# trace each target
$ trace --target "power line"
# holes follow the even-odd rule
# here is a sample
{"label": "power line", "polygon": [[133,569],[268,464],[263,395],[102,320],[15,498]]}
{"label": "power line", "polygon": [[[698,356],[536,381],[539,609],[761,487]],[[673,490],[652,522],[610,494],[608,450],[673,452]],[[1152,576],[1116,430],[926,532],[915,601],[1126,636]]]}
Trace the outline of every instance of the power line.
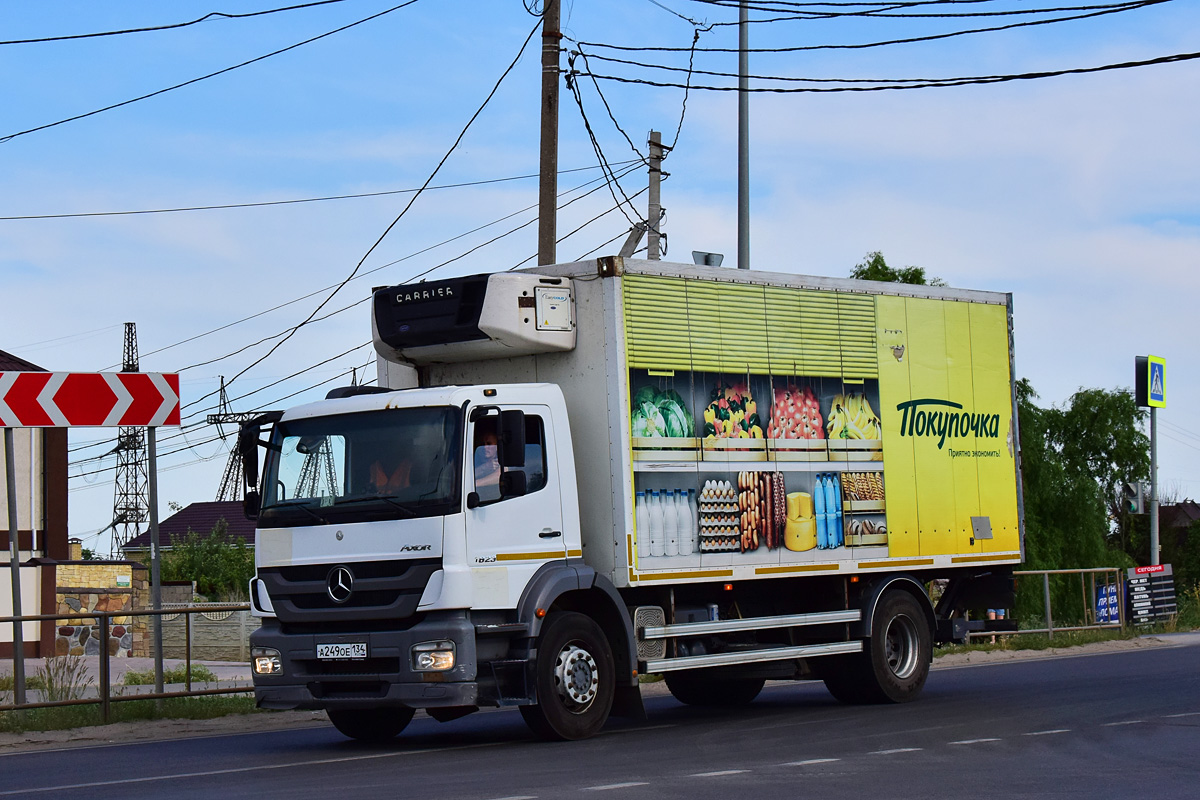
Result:
{"label": "power line", "polygon": [[[748,53],[774,54],[828,50],[851,50],[936,41],[960,36],[994,32],[1080,20],[1139,9],[1172,1],[1168,0],[1139,0],[1114,7],[1091,12],[1049,19],[1035,19],[995,26],[920,36],[860,43],[807,45],[770,48],[747,48]],[[740,48],[709,47],[699,49],[693,44],[692,48],[657,46],[628,46],[576,40],[564,36],[580,47],[600,48],[626,52],[669,52],[738,53]],[[592,53],[594,59],[650,68],[673,69],[664,66],[632,61],[625,61]],[[680,67],[673,70],[682,71]]]}
{"label": "power line", "polygon": [[[0,216],[0,221],[8,221],[142,215],[217,210],[252,208],[378,197],[415,193],[419,190],[414,188],[285,200],[234,203],[150,209],[9,216]],[[426,190],[439,190],[469,187],[537,178],[537,173],[430,186]],[[597,169],[597,165],[558,171],[560,175],[576,172]]]}
{"label": "power line", "polygon": [[236,379],[271,356],[301,328],[308,324],[317,313],[346,285],[355,277],[367,259],[407,213],[431,182],[461,142],[472,125],[495,95],[505,79],[516,66],[530,41],[541,25],[540,21],[534,25],[514,58],[498,79],[487,96],[468,120],[455,140],[421,187],[410,199],[404,208],[365,253],[350,273],[307,317],[271,348],[268,352],[233,376],[228,383],[232,384]]}
{"label": "power line", "polygon": [[[1021,80],[1031,80],[1071,75],[1086,74],[1189,61],[1200,58],[1200,53],[1184,53],[1137,61],[1123,62],[1099,66],[1025,73],[933,79],[914,78],[910,79],[816,79],[775,77],[768,80],[838,83],[872,83],[878,85],[860,86],[802,87],[749,87],[746,91],[754,93],[831,93],[918,89],[1002,83]],[[665,88],[684,88],[683,84],[600,74],[580,73],[597,79]],[[710,86],[693,84],[690,88],[706,91],[739,91],[738,86]]]}
{"label": "power line", "polygon": [[15,138],[89,117],[161,95],[235,70],[267,59],[344,31],[394,12],[417,2],[419,0],[406,0],[406,2],[341,27],[266,54],[208,74],[143,95],[87,112],[0,137],[0,143],[8,142]]}
{"label": "power line", "polygon": [[50,37],[16,40],[0,41],[0,46],[9,45],[55,42],[124,35],[129,34],[162,31],[183,28],[214,19],[233,19],[248,18],[344,2],[344,0],[318,0],[303,4],[254,12],[242,13],[211,12],[197,19],[185,22],[156,26]]}

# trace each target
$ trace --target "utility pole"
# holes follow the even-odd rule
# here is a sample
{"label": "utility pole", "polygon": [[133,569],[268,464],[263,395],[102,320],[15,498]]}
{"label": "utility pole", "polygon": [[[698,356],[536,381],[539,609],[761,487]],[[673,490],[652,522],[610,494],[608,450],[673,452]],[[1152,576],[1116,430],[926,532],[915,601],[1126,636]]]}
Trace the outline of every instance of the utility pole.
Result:
{"label": "utility pole", "polygon": [[741,0],[739,16],[739,53],[738,156],[738,242],[737,269],[750,269],[749,192],[749,118],[748,9],[747,0]]}
{"label": "utility pole", "polygon": [[663,214],[661,203],[661,180],[663,176],[661,168],[665,150],[661,140],[661,132],[652,130],[649,134],[649,154],[648,207],[647,223],[648,229],[647,259],[652,260],[660,260],[660,225]]}
{"label": "utility pole", "polygon": [[541,108],[538,265],[548,265],[556,262],[556,233],[560,53],[560,43],[562,36],[560,29],[561,9],[559,0],[543,0],[542,62],[542,95]]}
{"label": "utility pole", "polygon": [[1150,483],[1150,563],[1155,566],[1161,564],[1158,491],[1157,476],[1157,408],[1152,406],[1150,410],[1150,448],[1151,460]]}

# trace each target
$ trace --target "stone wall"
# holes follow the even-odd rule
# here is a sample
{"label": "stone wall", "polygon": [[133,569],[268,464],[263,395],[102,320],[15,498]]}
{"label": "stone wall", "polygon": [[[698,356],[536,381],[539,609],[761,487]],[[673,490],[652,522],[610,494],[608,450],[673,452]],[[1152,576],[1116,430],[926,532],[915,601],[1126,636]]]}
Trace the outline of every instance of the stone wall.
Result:
{"label": "stone wall", "polygon": [[[79,612],[125,612],[145,607],[149,591],[148,571],[141,565],[134,562],[117,562],[78,561],[74,562],[59,562],[56,568],[56,597],[57,613],[65,614]],[[100,626],[97,617],[58,619],[54,654],[96,655],[100,653]],[[148,655],[147,618],[118,615],[110,618],[109,654],[115,656]]]}

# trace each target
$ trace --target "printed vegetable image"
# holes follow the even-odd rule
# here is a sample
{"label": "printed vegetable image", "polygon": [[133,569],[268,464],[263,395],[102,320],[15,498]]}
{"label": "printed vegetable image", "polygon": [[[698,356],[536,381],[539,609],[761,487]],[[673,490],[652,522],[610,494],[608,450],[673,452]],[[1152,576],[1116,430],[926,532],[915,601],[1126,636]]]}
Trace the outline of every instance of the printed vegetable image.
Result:
{"label": "printed vegetable image", "polygon": [[785,388],[775,388],[774,399],[768,431],[768,437],[774,439],[825,439],[824,425],[816,395],[809,386],[802,390],[790,384]]}
{"label": "printed vegetable image", "polygon": [[704,412],[704,438],[748,438],[763,439],[763,432],[756,405],[746,385],[743,383],[732,386],[719,384],[712,393],[710,403]]}
{"label": "printed vegetable image", "polygon": [[849,393],[844,395],[838,394],[833,398],[828,418],[828,439],[881,439],[881,424],[871,407],[865,395],[861,393]]}
{"label": "printed vegetable image", "polygon": [[663,437],[693,437],[695,429],[694,419],[680,395],[672,389],[659,390],[651,385],[645,385],[635,394],[632,404],[632,436],[640,438]]}

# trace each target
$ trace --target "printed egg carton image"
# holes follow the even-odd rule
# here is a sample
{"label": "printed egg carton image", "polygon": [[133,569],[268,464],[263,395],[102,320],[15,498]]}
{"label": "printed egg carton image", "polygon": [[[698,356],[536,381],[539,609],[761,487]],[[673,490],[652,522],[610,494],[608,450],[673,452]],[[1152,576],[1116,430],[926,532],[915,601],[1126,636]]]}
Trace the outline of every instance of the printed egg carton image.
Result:
{"label": "printed egg carton image", "polygon": [[702,488],[699,497],[699,531],[700,553],[740,552],[741,542],[738,524],[738,511],[737,494],[730,481],[714,480],[706,480]]}

